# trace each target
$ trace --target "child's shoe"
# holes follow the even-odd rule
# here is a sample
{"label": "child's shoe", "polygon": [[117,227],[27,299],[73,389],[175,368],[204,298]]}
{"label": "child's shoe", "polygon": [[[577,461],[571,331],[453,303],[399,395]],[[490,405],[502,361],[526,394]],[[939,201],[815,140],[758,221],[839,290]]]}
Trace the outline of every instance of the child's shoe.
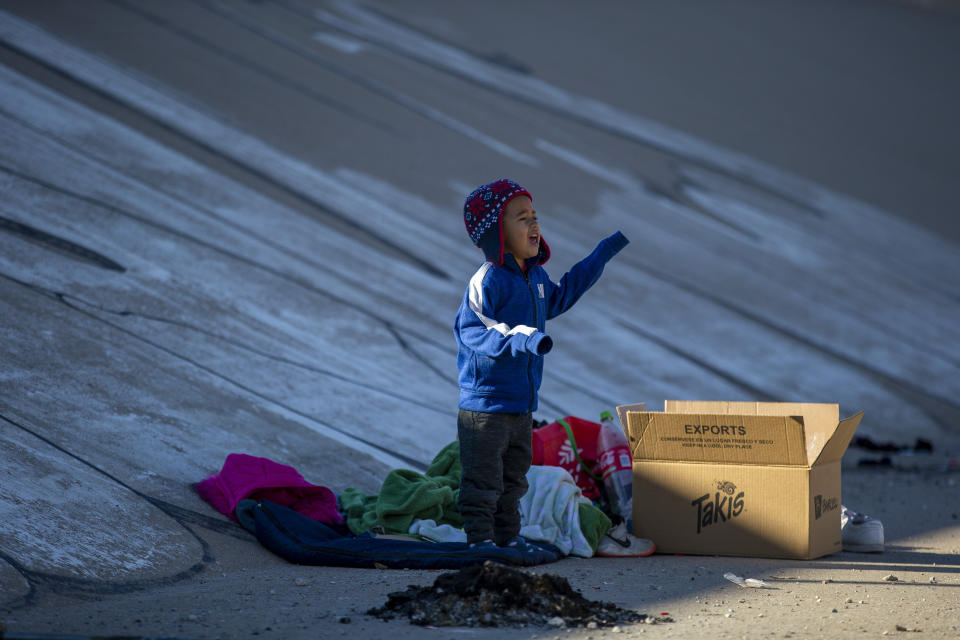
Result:
{"label": "child's shoe", "polygon": [[486,539],[479,542],[468,543],[468,548],[473,551],[494,551],[498,549],[498,547],[492,539]]}
{"label": "child's shoe", "polygon": [[882,552],[884,548],[884,535],[882,522],[868,515],[855,512],[841,505],[841,523],[842,545],[844,551],[859,552]]}
{"label": "child's shoe", "polygon": [[531,547],[530,543],[527,542],[526,539],[519,535],[512,538],[500,547],[509,548],[513,548],[521,550]]}
{"label": "child's shoe", "polygon": [[500,552],[506,554],[511,563],[522,566],[533,566],[558,560],[559,549],[546,547],[533,543],[518,535],[510,539],[504,544],[500,546]]}

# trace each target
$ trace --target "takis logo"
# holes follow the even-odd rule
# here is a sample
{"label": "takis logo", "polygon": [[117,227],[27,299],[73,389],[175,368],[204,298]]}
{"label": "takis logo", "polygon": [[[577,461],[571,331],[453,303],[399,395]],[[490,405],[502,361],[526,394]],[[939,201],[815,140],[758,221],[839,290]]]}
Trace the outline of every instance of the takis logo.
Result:
{"label": "takis logo", "polygon": [[829,511],[833,511],[839,508],[839,499],[836,497],[829,497],[825,499],[819,494],[814,497],[814,503],[815,519],[819,519],[825,513]]}
{"label": "takis logo", "polygon": [[713,500],[709,492],[692,501],[691,506],[697,506],[697,533],[701,534],[702,529],[715,523],[725,522],[740,515],[743,511],[745,493],[741,490],[738,494],[736,485],[729,481],[718,481]]}
{"label": "takis logo", "polygon": [[733,495],[736,490],[736,485],[729,481],[717,481],[717,489],[723,492],[728,495]]}

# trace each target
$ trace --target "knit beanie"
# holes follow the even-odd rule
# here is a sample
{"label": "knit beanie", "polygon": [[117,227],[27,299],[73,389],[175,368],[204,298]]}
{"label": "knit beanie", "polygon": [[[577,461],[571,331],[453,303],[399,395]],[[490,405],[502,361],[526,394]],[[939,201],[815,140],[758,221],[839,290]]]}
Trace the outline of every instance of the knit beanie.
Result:
{"label": "knit beanie", "polygon": [[[498,265],[504,265],[503,213],[509,201],[518,196],[526,196],[532,200],[532,195],[518,183],[509,179],[501,179],[480,186],[467,196],[464,205],[464,220],[467,232],[474,244],[482,249],[487,259]],[[541,235],[540,251],[535,264],[544,264],[550,256],[549,249]]]}

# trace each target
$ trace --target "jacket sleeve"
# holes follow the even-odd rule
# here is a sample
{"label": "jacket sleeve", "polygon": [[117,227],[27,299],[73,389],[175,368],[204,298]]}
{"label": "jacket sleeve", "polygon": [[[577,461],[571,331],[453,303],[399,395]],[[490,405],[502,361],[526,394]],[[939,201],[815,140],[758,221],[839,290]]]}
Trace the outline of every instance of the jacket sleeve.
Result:
{"label": "jacket sleeve", "polygon": [[546,354],[552,347],[552,340],[549,336],[533,327],[522,325],[510,326],[496,319],[498,304],[496,287],[488,284],[488,278],[478,275],[471,280],[457,322],[459,339],[469,348],[480,355],[497,358],[507,355],[516,356],[525,353],[540,355]]}
{"label": "jacket sleeve", "polygon": [[566,273],[562,277],[559,284],[549,282],[550,294],[547,300],[547,319],[550,319],[568,310],[600,277],[607,262],[630,242],[619,230],[616,233],[602,240],[590,254],[576,264]]}

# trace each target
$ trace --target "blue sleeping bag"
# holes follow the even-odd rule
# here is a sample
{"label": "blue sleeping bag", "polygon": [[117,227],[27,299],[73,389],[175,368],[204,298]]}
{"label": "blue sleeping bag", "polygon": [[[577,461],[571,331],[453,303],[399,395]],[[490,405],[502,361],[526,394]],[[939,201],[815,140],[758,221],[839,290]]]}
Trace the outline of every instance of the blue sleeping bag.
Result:
{"label": "blue sleeping bag", "polygon": [[376,566],[397,569],[457,569],[482,563],[488,560],[518,566],[532,566],[556,561],[563,556],[558,548],[546,543],[529,541],[525,548],[472,549],[465,543],[437,543],[379,537],[368,532],[355,537],[345,536],[330,527],[288,508],[264,500],[259,502],[245,501],[237,507],[240,521],[251,525],[259,542],[273,553],[295,564],[371,568]]}

